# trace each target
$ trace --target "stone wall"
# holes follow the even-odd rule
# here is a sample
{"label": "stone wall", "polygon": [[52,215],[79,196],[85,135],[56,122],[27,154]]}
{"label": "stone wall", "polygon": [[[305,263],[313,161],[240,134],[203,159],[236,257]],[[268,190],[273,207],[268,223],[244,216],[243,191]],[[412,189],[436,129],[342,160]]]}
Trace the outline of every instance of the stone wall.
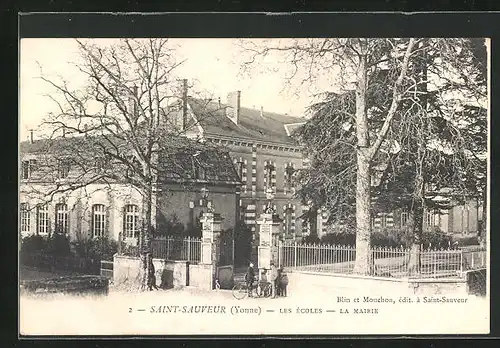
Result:
{"label": "stone wall", "polygon": [[[188,268],[190,263],[183,261],[167,261],[159,259],[153,259],[153,263],[155,267],[156,277],[156,283],[158,287],[163,289],[176,288],[181,288],[188,285],[189,279]],[[132,257],[120,255],[114,255],[113,276],[113,282],[116,284],[121,284],[126,283],[140,285],[140,280],[139,276],[140,268],[140,259],[136,257]]]}
{"label": "stone wall", "polygon": [[467,290],[469,294],[477,295],[481,296],[485,296],[487,291],[487,280],[486,282],[487,274],[487,269],[478,269],[480,270],[468,271],[464,274],[467,281]]}
{"label": "stone wall", "polygon": [[301,272],[293,272],[287,271],[289,282],[287,291],[290,295],[293,293],[304,297],[321,295],[324,296],[335,296],[354,291],[358,292],[361,290],[367,294],[372,295],[385,295],[389,294],[408,295],[412,292],[407,282],[399,279],[368,277],[349,275],[335,275],[323,273]]}
{"label": "stone wall", "polygon": [[212,265],[208,265],[198,264],[197,265],[191,264],[189,267],[189,280],[188,285],[194,287],[199,288],[205,290],[213,290],[213,281],[212,277],[213,273]]}
{"label": "stone wall", "polygon": [[465,279],[421,279],[419,280],[410,280],[408,283],[413,290],[414,295],[448,295],[464,296],[468,295],[467,288],[467,284]]}
{"label": "stone wall", "polygon": [[464,278],[423,279],[404,279],[360,276],[354,275],[335,275],[322,273],[302,272],[288,272],[289,281],[288,292],[298,294],[302,296],[314,296],[317,294],[337,296],[339,294],[353,292],[363,292],[370,295],[383,295],[392,294],[400,296],[421,295],[430,295],[447,294],[461,296],[465,296],[469,294],[480,294],[486,290],[486,273],[481,271],[468,272]]}

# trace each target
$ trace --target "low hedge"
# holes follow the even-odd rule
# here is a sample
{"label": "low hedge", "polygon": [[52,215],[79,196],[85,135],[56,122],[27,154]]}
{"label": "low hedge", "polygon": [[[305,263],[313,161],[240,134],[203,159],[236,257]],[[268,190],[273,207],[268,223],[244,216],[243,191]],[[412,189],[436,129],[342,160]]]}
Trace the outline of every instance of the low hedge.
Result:
{"label": "low hedge", "polygon": [[107,277],[99,276],[72,276],[70,277],[62,277],[38,280],[31,280],[21,281],[21,292],[34,294],[39,293],[82,293],[103,294],[107,294],[109,289],[109,280]]}

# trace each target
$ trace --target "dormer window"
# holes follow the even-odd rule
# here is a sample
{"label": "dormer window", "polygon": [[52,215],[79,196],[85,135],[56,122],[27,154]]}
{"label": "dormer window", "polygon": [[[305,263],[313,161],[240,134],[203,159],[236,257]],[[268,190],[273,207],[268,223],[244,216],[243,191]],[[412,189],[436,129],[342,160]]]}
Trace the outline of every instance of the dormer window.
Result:
{"label": "dormer window", "polygon": [[127,167],[125,171],[125,175],[128,179],[129,178],[133,177],[136,171],[139,170],[139,165],[140,165],[138,161],[134,156],[130,155],[131,156],[127,156],[127,161],[126,165]]}
{"label": "dormer window", "polygon": [[63,179],[68,177],[70,169],[70,161],[67,159],[59,159],[58,161],[57,170],[58,178]]}
{"label": "dormer window", "polygon": [[104,156],[106,157],[98,157],[95,161],[95,165],[96,171],[97,173],[101,173],[105,171],[106,168],[109,164],[110,160],[109,156]]}
{"label": "dormer window", "polygon": [[22,179],[27,179],[31,178],[34,168],[36,164],[36,160],[32,159],[30,160],[23,160],[21,164],[21,175]]}
{"label": "dormer window", "polygon": [[204,180],[206,180],[206,171],[204,167],[203,167],[199,164],[195,163],[194,165],[195,179]]}

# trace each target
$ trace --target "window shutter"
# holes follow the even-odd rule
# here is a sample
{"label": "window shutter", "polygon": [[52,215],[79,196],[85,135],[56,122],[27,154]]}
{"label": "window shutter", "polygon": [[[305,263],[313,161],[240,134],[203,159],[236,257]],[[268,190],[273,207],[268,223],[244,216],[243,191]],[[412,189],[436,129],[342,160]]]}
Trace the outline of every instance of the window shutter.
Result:
{"label": "window shutter", "polygon": [[123,238],[127,238],[128,236],[126,234],[126,210],[127,206],[126,205],[122,208],[121,213],[122,211],[122,234]]}
{"label": "window shutter", "polygon": [[34,210],[36,215],[35,220],[36,224],[35,225],[35,234],[38,235],[39,235],[39,206],[37,206]]}
{"label": "window shutter", "polygon": [[105,208],[105,220],[104,227],[105,225],[104,232],[104,237],[106,238],[110,238],[110,209],[107,205]]}
{"label": "window shutter", "polygon": [[93,232],[94,220],[94,216],[93,212],[94,206],[90,206],[88,211],[87,214],[87,222],[89,222],[89,227],[88,234],[89,238],[93,238]]}
{"label": "window shutter", "polygon": [[70,226],[71,228],[70,224],[71,218],[70,218],[72,214],[72,210],[70,210],[68,205],[67,204],[66,213],[66,219],[67,229],[66,233],[68,238],[71,239]]}

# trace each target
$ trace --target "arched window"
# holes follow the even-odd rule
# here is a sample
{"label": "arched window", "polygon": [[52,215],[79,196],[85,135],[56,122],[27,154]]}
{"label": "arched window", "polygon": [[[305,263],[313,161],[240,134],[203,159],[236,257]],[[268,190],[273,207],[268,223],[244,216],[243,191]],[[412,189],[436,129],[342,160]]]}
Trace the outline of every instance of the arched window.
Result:
{"label": "arched window", "polygon": [[124,209],[124,220],[123,233],[125,238],[136,238],[139,233],[139,207],[136,205],[126,205]]}
{"label": "arched window", "polygon": [[46,205],[42,205],[37,207],[37,234],[42,235],[47,235],[49,231],[49,221],[48,206]]}
{"label": "arched window", "polygon": [[56,204],[55,214],[56,227],[55,225],[56,231],[57,233],[66,234],[68,233],[68,209],[67,205],[63,203],[58,203],[60,204]]}
{"label": "arched window", "polygon": [[28,203],[21,203],[20,206],[20,221],[21,233],[25,234],[30,232],[30,214],[29,207]]}
{"label": "arched window", "polygon": [[97,204],[92,206],[92,236],[95,238],[105,236],[106,214],[105,207],[101,204]]}

